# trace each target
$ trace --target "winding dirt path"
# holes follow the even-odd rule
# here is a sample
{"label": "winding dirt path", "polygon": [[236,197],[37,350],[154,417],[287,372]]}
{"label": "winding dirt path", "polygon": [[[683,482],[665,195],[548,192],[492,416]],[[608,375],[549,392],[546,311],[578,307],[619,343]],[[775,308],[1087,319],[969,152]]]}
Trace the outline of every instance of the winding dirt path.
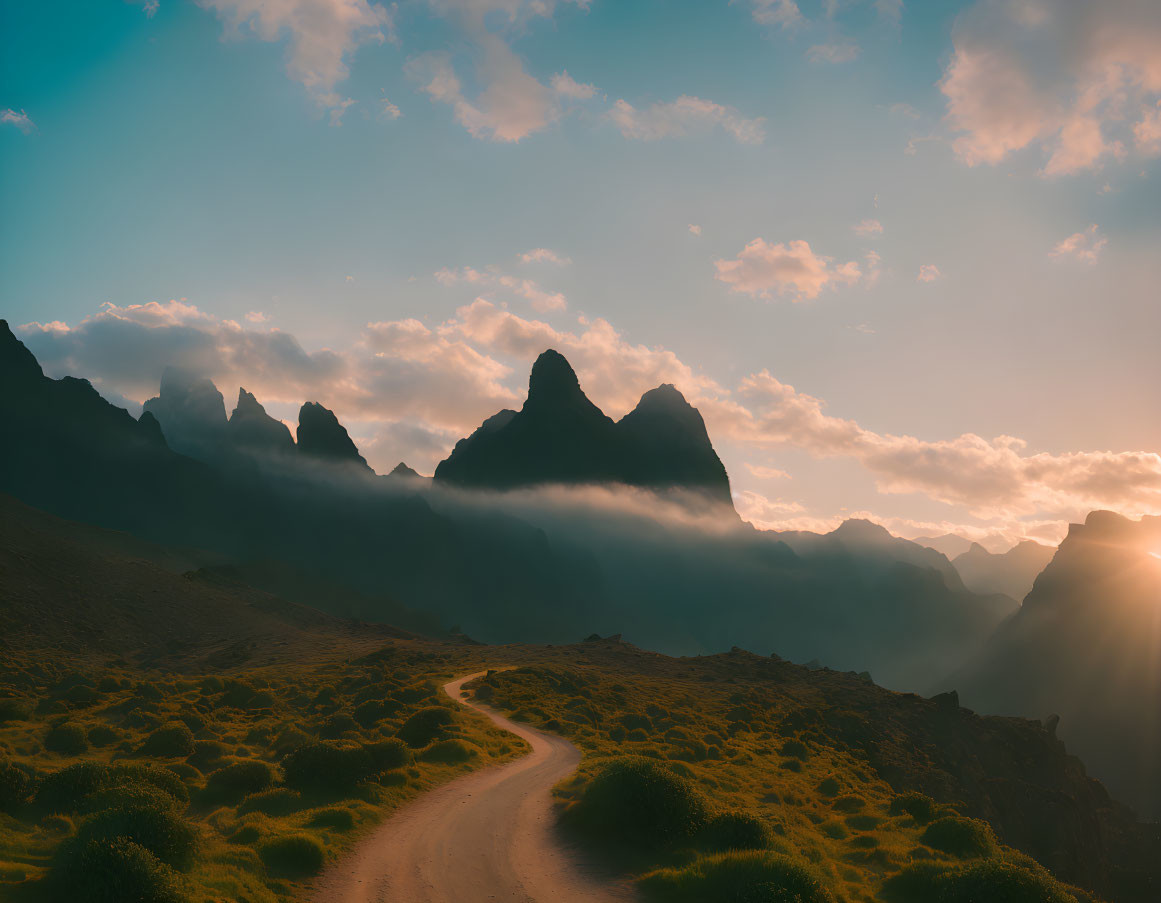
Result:
{"label": "winding dirt path", "polygon": [[507,764],[468,774],[421,796],[392,816],[317,880],[311,899],[316,903],[606,903],[635,900],[630,885],[599,876],[576,851],[564,846],[556,834],[550,794],[552,786],[575,770],[581,753],[568,741],[512,721],[464,697],[462,686],[485,672],[451,681],[443,687],[451,698],[487,716],[493,723],[527,741],[532,752]]}

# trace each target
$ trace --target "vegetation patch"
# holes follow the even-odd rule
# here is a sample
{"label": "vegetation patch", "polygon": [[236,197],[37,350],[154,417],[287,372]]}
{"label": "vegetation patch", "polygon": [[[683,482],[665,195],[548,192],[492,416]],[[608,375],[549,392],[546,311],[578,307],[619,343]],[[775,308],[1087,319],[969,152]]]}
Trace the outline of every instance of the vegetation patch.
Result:
{"label": "vegetation patch", "polygon": [[639,883],[647,898],[666,903],[834,903],[835,898],[815,874],[803,863],[782,855],[760,852],[734,852],[701,859],[684,868],[659,870],[643,877]]}

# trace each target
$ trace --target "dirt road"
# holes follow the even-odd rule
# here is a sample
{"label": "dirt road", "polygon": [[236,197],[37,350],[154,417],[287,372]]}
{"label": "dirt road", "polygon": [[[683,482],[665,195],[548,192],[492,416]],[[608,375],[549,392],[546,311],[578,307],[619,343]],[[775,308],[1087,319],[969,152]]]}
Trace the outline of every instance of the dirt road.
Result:
{"label": "dirt road", "polygon": [[581,753],[568,741],[524,726],[463,698],[462,685],[480,675],[469,675],[446,684],[444,690],[455,700],[486,715],[499,726],[528,741],[532,752],[515,761],[461,777],[424,795],[407,805],[319,878],[312,899],[317,903],[600,903],[635,900],[630,886],[597,876],[576,852],[566,848],[555,834],[550,792],[553,785],[574,771]]}

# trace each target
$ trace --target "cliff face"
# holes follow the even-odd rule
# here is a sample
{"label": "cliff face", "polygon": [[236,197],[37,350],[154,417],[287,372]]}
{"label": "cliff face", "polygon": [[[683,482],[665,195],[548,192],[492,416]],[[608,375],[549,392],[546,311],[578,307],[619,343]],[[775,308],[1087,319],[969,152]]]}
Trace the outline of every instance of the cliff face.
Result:
{"label": "cliff face", "polygon": [[300,410],[297,432],[298,448],[301,454],[326,462],[349,465],[360,471],[370,472],[371,470],[344,428],[332,411],[317,403],[306,402]]}
{"label": "cliff face", "polygon": [[502,411],[485,421],[471,436],[458,442],[451,455],[436,468],[435,481],[470,487],[498,489],[552,483],[581,485],[621,483],[656,490],[682,489],[696,491],[721,504],[731,504],[727,473],[713,448],[701,416],[671,384],[646,392],[636,409],[616,424],[586,397],[572,368],[562,355],[549,349],[535,361],[530,376],[528,397],[520,412]]}
{"label": "cliff face", "polygon": [[269,416],[253,394],[240,387],[237,404],[228,422],[228,431],[232,445],[253,454],[288,454],[294,451],[294,440],[285,424]]}
{"label": "cliff face", "polygon": [[1068,535],[1027,596],[1021,610],[1000,629],[973,663],[947,682],[959,689],[966,703],[985,711],[1034,717],[1059,716],[1059,735],[1116,797],[1149,817],[1161,816],[1161,664],[1161,530],[1161,517],[1134,522],[1108,512],[1093,512],[1083,525],[1072,525]]}

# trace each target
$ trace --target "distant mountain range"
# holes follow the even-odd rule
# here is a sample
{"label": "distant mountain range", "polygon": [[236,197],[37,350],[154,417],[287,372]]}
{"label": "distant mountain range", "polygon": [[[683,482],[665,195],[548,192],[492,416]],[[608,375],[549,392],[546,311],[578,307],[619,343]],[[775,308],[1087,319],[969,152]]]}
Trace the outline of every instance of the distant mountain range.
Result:
{"label": "distant mountain range", "polygon": [[[698,413],[670,386],[649,391],[632,413],[614,423],[587,400],[568,361],[551,350],[536,360],[523,410],[498,413],[457,447],[429,482],[402,465],[389,476],[374,475],[333,413],[315,402],[302,405],[295,438],[243,389],[230,416],[215,385],[196,374],[169,371],[138,421],[106,401],[84,379],[47,379],[34,358],[4,324],[0,328],[0,416],[11,439],[0,446],[0,489],[45,511],[172,545],[206,550],[221,564],[278,591],[314,580],[345,589],[303,598],[331,611],[387,620],[413,608],[483,640],[561,642],[594,633],[620,633],[642,646],[689,655],[738,647],[865,672],[888,687],[921,688],[966,660],[1014,608],[1011,599],[968,592],[945,557],[866,523],[850,522],[828,536],[760,532],[739,520],[729,503],[729,481]],[[546,482],[576,488],[602,483],[614,499],[625,483],[673,500],[702,499],[696,518],[666,519],[663,506],[601,506],[584,494],[535,491]],[[518,488],[526,492],[478,494],[469,490]],[[711,518],[714,530],[701,529],[697,517]]]}
{"label": "distant mountain range", "polygon": [[1019,612],[996,632],[979,656],[946,682],[958,690],[964,703],[987,712],[1041,718],[1059,716],[1058,734],[1119,797],[1131,801],[1146,815],[1161,819],[1161,639],[1161,516],[1133,522],[1111,512],[1093,512],[1082,525],[1075,524],[1027,596]]}
{"label": "distant mountain range", "polygon": [[1057,549],[1026,539],[1004,553],[990,553],[979,543],[972,543],[970,549],[953,559],[952,563],[967,588],[977,593],[1002,593],[1016,600],[1022,600],[1032,588],[1034,581],[1052,559]]}

